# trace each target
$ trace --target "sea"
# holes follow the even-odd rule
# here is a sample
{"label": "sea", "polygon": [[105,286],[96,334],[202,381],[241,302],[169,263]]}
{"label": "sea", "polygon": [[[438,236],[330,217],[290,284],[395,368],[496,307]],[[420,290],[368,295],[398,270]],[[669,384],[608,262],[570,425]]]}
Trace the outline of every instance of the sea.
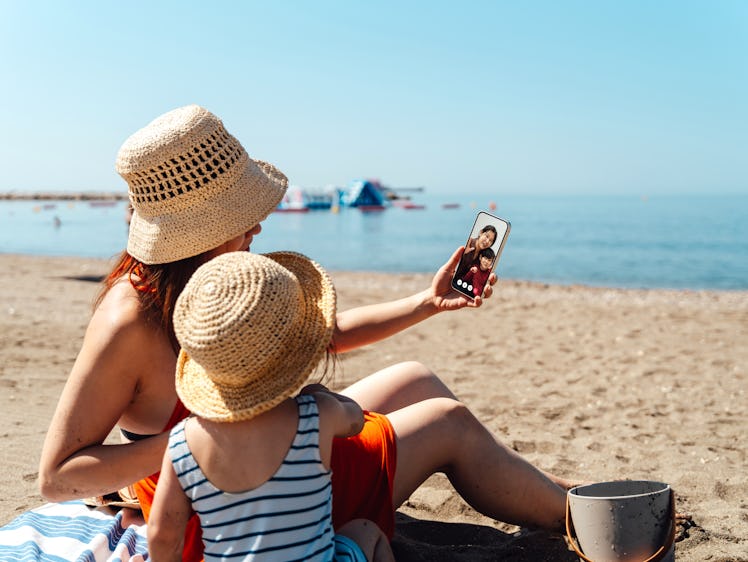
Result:
{"label": "sea", "polygon": [[[306,254],[330,270],[390,272],[435,272],[450,256],[453,250],[466,241],[478,211],[483,210],[510,221],[512,229],[497,268],[498,277],[546,283],[631,288],[653,288],[731,290],[748,290],[748,195],[702,196],[562,196],[478,194],[438,194],[426,192],[411,194],[413,209],[391,207],[379,212],[363,212],[354,208],[293,213],[274,213],[263,222],[263,231],[251,245],[254,252],[293,250]],[[55,201],[5,201],[0,201],[0,253],[111,258],[126,247],[125,202]]]}

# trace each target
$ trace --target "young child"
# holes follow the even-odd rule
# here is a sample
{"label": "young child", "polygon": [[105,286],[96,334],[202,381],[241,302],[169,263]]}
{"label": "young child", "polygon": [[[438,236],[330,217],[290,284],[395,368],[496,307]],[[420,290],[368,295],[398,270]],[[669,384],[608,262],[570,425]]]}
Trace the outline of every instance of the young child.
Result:
{"label": "young child", "polygon": [[372,521],[357,519],[333,532],[331,514],[332,502],[330,462],[333,438],[359,434],[364,422],[362,409],[352,400],[328,391],[321,384],[310,385],[292,397],[325,355],[331,342],[336,314],[336,294],[330,278],[320,266],[300,254],[280,252],[261,256],[244,251],[222,254],[203,265],[194,273],[174,306],[174,327],[181,349],[177,363],[176,390],[181,402],[195,414],[172,429],[148,525],[149,548],[152,561],[181,561],[185,528],[193,510],[198,514],[202,528],[205,560],[394,561],[387,538]]}
{"label": "young child", "polygon": [[479,254],[478,263],[470,268],[468,272],[464,275],[463,280],[472,284],[472,291],[475,296],[480,296],[491,272],[491,267],[496,253],[489,247],[481,250]]}

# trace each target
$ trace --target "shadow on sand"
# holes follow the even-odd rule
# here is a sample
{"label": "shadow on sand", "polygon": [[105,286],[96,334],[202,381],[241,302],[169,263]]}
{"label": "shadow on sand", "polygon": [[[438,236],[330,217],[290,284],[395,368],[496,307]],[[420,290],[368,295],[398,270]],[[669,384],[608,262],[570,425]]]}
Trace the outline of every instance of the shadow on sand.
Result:
{"label": "shadow on sand", "polygon": [[99,283],[103,281],[106,276],[100,275],[81,275],[77,276],[63,276],[59,278],[68,280]]}
{"label": "shadow on sand", "polygon": [[492,527],[463,523],[450,523],[417,519],[398,512],[396,516],[396,532],[392,544],[397,561],[416,562],[494,562],[498,560],[520,562],[577,562],[578,558],[568,548],[563,536],[543,531],[522,529],[519,533],[509,534]]}

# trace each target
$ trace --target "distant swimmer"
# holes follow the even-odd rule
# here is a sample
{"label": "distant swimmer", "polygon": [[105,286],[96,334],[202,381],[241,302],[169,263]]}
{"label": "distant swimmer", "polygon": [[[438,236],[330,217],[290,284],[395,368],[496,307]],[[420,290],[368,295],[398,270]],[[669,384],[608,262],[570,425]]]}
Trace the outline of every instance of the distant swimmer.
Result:
{"label": "distant swimmer", "polygon": [[61,221],[59,217],[55,215],[53,218],[53,224],[55,228],[59,228],[61,225]]}

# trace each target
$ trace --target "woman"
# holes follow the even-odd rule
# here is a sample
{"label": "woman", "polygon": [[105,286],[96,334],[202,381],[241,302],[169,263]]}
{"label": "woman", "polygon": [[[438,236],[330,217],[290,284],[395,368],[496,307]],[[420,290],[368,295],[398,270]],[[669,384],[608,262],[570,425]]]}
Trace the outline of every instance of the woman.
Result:
{"label": "woman", "polygon": [[[40,462],[39,476],[41,493],[52,502],[101,495],[134,483],[147,520],[169,429],[188,414],[176,396],[174,377],[178,350],[171,315],[176,298],[199,265],[224,252],[250,249],[253,238],[261,232],[260,222],[276,207],[287,187],[287,178],[272,165],[253,160],[217,117],[199,106],[187,106],[167,113],[130,137],[118,153],[117,168],[128,184],[133,211],[127,249],[106,280],[80,350],[49,427]],[[336,441],[333,450],[333,514],[336,527],[354,518],[374,519],[391,538],[394,527],[394,512],[430,474],[444,471],[460,495],[479,512],[503,521],[558,529],[565,513],[565,482],[541,472],[500,443],[431,371],[417,363],[401,363],[368,376],[342,391],[369,411],[364,430],[358,437]],[[481,297],[471,301],[450,290],[450,279],[460,257],[460,248],[436,274],[430,287],[406,298],[337,313],[333,347],[340,353],[383,339],[440,312],[481,305]],[[191,528],[185,544],[186,559],[199,560],[202,552],[198,530]],[[116,425],[128,439],[124,444],[102,444]]]}

